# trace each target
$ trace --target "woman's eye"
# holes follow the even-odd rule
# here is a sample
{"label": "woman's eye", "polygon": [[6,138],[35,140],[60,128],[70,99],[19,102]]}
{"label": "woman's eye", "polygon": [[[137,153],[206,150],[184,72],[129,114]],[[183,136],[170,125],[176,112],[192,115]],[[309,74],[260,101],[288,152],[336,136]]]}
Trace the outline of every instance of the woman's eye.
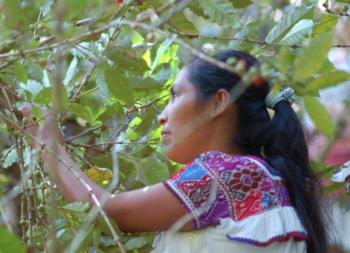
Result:
{"label": "woman's eye", "polygon": [[178,96],[178,95],[172,88],[170,92],[171,98],[174,98]]}

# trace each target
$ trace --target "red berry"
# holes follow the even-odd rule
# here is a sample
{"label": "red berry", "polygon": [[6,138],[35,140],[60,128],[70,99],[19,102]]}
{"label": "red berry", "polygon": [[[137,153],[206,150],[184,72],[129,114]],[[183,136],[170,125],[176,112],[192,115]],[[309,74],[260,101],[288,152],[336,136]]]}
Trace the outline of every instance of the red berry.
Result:
{"label": "red berry", "polygon": [[133,29],[137,29],[138,27],[138,23],[136,22],[132,22],[131,25],[132,30]]}

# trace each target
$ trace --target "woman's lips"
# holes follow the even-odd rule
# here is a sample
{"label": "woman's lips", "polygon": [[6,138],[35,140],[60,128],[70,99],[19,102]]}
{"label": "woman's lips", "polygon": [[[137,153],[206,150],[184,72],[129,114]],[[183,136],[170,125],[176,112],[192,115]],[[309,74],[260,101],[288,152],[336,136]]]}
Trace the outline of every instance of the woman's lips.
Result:
{"label": "woman's lips", "polygon": [[169,138],[171,134],[170,131],[163,131],[165,130],[161,131],[162,141],[163,145],[164,144],[169,141]]}
{"label": "woman's lips", "polygon": [[163,136],[172,134],[170,132],[170,131],[163,130],[162,132],[161,130],[161,135]]}

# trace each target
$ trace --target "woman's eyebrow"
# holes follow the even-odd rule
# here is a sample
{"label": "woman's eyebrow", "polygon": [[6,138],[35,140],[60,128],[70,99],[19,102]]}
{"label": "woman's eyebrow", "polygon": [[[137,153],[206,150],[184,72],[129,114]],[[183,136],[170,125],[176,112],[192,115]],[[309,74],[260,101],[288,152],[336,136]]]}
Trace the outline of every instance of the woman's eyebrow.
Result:
{"label": "woman's eyebrow", "polygon": [[178,91],[179,90],[179,86],[175,84],[174,83],[170,89],[171,92],[175,92],[175,90]]}

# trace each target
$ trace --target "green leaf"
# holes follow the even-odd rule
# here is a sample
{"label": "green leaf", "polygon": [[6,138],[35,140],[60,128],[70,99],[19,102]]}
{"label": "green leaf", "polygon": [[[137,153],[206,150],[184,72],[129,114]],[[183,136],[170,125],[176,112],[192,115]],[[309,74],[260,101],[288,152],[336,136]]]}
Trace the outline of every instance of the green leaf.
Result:
{"label": "green leaf", "polygon": [[2,168],[6,168],[10,167],[10,166],[18,161],[18,158],[16,150],[17,149],[11,148],[7,149],[6,149],[2,152],[1,157],[2,162],[1,166]]}
{"label": "green leaf", "polygon": [[169,79],[171,77],[172,69],[170,64],[168,63],[164,63],[159,65],[154,69],[153,74],[156,75],[155,79],[160,83],[166,83]]}
{"label": "green leaf", "polygon": [[23,4],[21,0],[5,0],[1,2],[1,10],[5,24],[11,28],[11,29],[28,32],[28,26],[35,21],[38,15],[39,11],[36,5],[34,4]]}
{"label": "green leaf", "polygon": [[293,55],[290,48],[288,47],[283,47],[279,52],[277,58],[277,65],[279,70],[284,73],[288,73],[289,68],[291,65],[293,61]]}
{"label": "green leaf", "polygon": [[235,8],[245,8],[250,5],[253,4],[251,0],[231,0],[231,1],[233,4]]}
{"label": "green leaf", "polygon": [[141,92],[160,91],[162,87],[162,85],[161,84],[152,78],[150,77],[145,77],[147,78],[136,76],[134,76],[130,78],[132,85],[131,84],[132,89],[136,92]]}
{"label": "green leaf", "polygon": [[127,241],[124,246],[125,246],[125,249],[129,251],[130,250],[132,250],[140,248],[147,244],[147,240],[143,237],[141,236],[139,237],[135,237]]}
{"label": "green leaf", "polygon": [[124,114],[123,108],[120,104],[116,102],[117,103],[111,104],[113,105],[108,105],[102,114],[100,114],[97,118],[97,120],[106,121],[115,117],[119,118],[125,115]]}
{"label": "green leaf", "polygon": [[17,62],[14,66],[14,69],[17,80],[21,82],[26,83],[28,79],[27,72],[23,65]]}
{"label": "green leaf", "polygon": [[311,77],[315,73],[324,65],[327,59],[327,54],[332,44],[332,33],[327,33],[318,36],[314,38],[309,45],[305,48],[301,54],[296,57],[294,64],[295,68],[295,72],[294,77],[298,80],[304,80]]}
{"label": "green leaf", "polygon": [[133,57],[129,56],[124,56],[119,53],[120,54],[112,59],[117,63],[119,68],[125,70],[131,71],[136,73],[138,74],[142,74],[147,71],[149,70],[148,66],[144,59],[140,58]]}
{"label": "green leaf", "polygon": [[167,165],[157,158],[155,154],[152,154],[152,155],[146,158],[141,159],[141,163],[144,171],[144,174],[147,180],[147,184],[154,184],[162,181],[170,176],[167,166]]}
{"label": "green leaf", "polygon": [[249,24],[243,27],[235,34],[233,38],[234,38],[229,44],[229,48],[238,50],[242,50],[251,44],[245,42],[244,39],[249,38],[251,38],[256,31],[256,24],[252,23],[253,24]]}
{"label": "green leaf", "polygon": [[313,36],[331,31],[334,28],[338,21],[338,16],[334,15],[325,15],[323,16],[322,16],[321,20],[314,25],[313,32]]}
{"label": "green leaf", "polygon": [[68,109],[72,111],[74,113],[79,117],[87,121],[92,123],[93,121],[93,119],[92,114],[88,108],[79,104],[75,103],[72,103],[68,104]]}
{"label": "green leaf", "polygon": [[20,87],[21,87],[25,90],[29,91],[31,95],[35,96],[40,92],[43,87],[41,83],[35,80],[33,80],[29,79],[26,84],[21,84]]}
{"label": "green leaf", "polygon": [[105,79],[109,90],[112,94],[117,100],[119,102],[124,104],[129,105],[133,104],[134,100],[134,95],[127,78],[122,74],[121,70],[114,68],[108,68],[104,71],[105,77]]}
{"label": "green leaf", "polygon": [[222,27],[216,23],[212,22],[209,20],[197,15],[189,9],[188,8],[184,10],[184,13],[187,19],[193,23],[197,30],[199,35],[210,37],[220,36],[221,35],[223,31],[223,27]]}
{"label": "green leaf", "polygon": [[25,253],[25,246],[23,242],[15,235],[9,232],[7,229],[0,227],[0,253]]}
{"label": "green leaf", "polygon": [[301,20],[296,24],[293,27],[281,40],[280,42],[281,44],[290,45],[295,45],[302,44],[311,31],[313,26],[313,21],[308,19],[305,19]]}
{"label": "green leaf", "polygon": [[172,45],[173,41],[173,39],[167,39],[163,41],[157,49],[155,57],[152,63],[151,69],[154,70],[159,64],[168,63],[169,63],[170,60],[172,60],[174,55],[176,54],[178,46],[176,45]]}
{"label": "green leaf", "polygon": [[34,99],[34,101],[40,104],[48,105],[49,104],[52,102],[52,98],[53,88],[51,87],[48,87],[44,88],[38,93]]}
{"label": "green leaf", "polygon": [[212,22],[220,24],[229,24],[233,22],[234,20],[235,10],[232,4],[229,0],[199,0],[199,4],[202,8],[205,14],[209,17]]}
{"label": "green leaf", "polygon": [[89,208],[89,203],[85,202],[73,202],[71,203],[64,205],[66,206],[61,207],[61,209],[74,212],[84,212],[88,210]]}
{"label": "green leaf", "polygon": [[172,17],[168,22],[171,26],[172,27],[182,32],[187,33],[193,34],[196,33],[196,29],[194,25],[188,20],[187,19],[183,12],[179,12],[172,16]]}
{"label": "green leaf", "polygon": [[71,19],[76,18],[81,16],[82,14],[81,12],[86,8],[87,2],[84,0],[77,0],[73,1],[69,0],[62,0],[61,6],[65,7],[64,8],[63,14],[64,14],[65,19]]}
{"label": "green leaf", "polygon": [[77,57],[74,57],[71,62],[67,70],[65,77],[63,81],[64,85],[66,85],[66,87],[73,78],[77,71],[78,60]]}
{"label": "green leaf", "polygon": [[302,19],[314,10],[314,6],[310,6],[308,7],[299,7],[294,9],[289,13],[284,15],[275,27],[270,31],[265,40],[268,43],[272,43],[277,42],[286,35],[291,28],[299,21]]}
{"label": "green leaf", "polygon": [[320,132],[324,134],[330,138],[334,138],[334,125],[332,120],[328,112],[320,102],[316,98],[309,96],[305,96],[304,99],[305,107],[316,127]]}
{"label": "green leaf", "polygon": [[141,123],[135,128],[135,130],[136,132],[144,134],[153,124],[153,120],[155,119],[155,112],[152,110],[147,110],[146,114],[143,115]]}
{"label": "green leaf", "polygon": [[310,82],[306,89],[306,92],[314,93],[319,90],[325,88],[333,86],[345,81],[349,80],[349,73],[348,73],[344,71],[333,71],[329,73],[326,73],[316,78]]}

